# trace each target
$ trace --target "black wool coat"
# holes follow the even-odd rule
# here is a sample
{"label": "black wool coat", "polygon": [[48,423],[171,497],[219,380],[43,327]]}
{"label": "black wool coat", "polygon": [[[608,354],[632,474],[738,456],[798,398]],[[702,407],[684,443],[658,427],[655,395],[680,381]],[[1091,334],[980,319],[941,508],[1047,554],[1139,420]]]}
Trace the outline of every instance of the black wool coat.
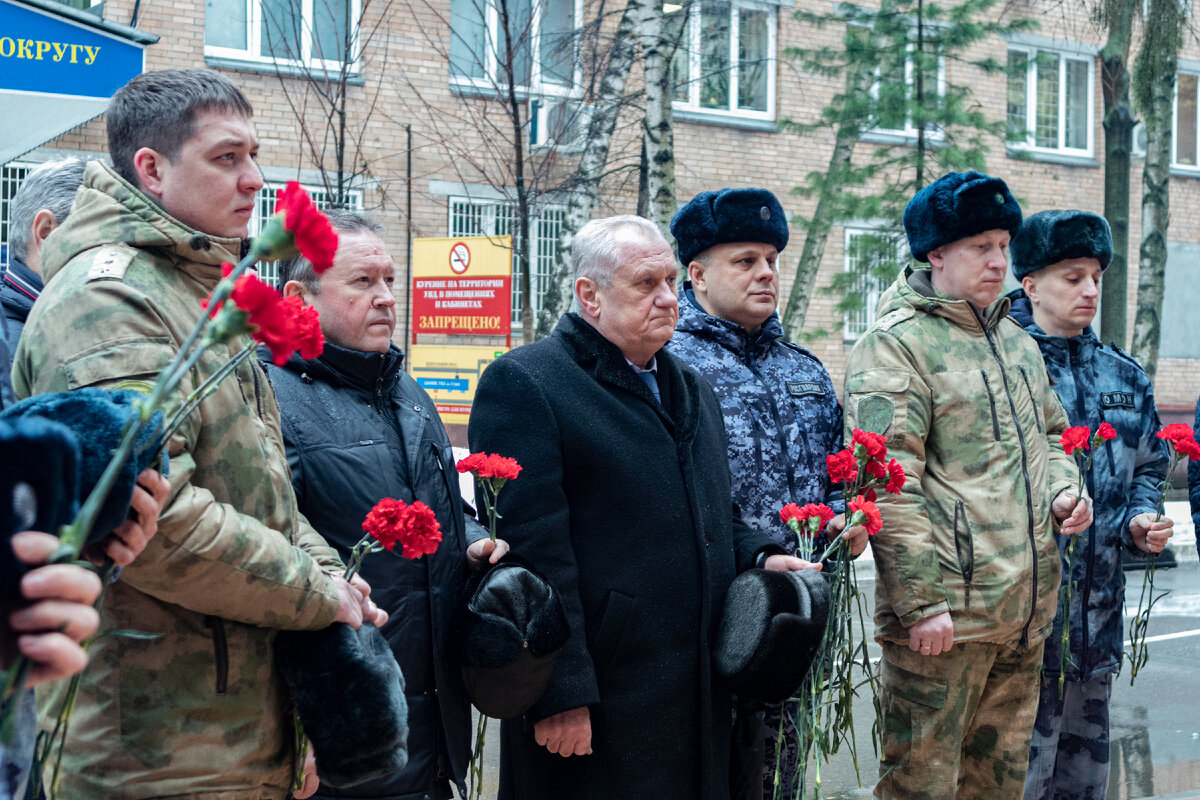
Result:
{"label": "black wool coat", "polygon": [[397,551],[372,553],[365,559],[361,573],[372,587],[372,599],[391,616],[382,629],[404,674],[409,715],[408,763],[402,772],[336,793],[327,795],[324,785],[318,796],[401,799],[450,798],[449,781],[459,785],[462,796],[471,743],[470,705],[457,666],[449,656],[451,621],[465,584],[465,546],[487,533],[464,513],[452,448],[431,399],[402,368],[403,353],[395,346],[387,353],[353,351],[328,343],[319,359],[306,361],[295,355],[282,368],[263,360],[279,403],[288,458],[300,510],[344,559],[363,535],[362,523],[369,510],[382,498],[391,497],[409,503],[419,499],[435,511],[444,537],[436,552],[411,561]]}
{"label": "black wool coat", "polygon": [[[549,338],[507,353],[487,368],[478,385],[469,428],[471,448],[517,458],[524,470],[502,490],[499,501],[500,533],[516,552],[542,571],[561,593],[572,630],[546,692],[525,717],[502,725],[500,800],[645,798],[687,800],[728,798],[730,697],[712,669],[711,650],[728,585],[764,551],[778,552],[769,537],[742,524],[732,505],[726,440],[720,407],[709,385],[664,349],[656,353],[661,406],[617,348],[576,314],[565,315]],[[593,755],[565,758],[550,754],[533,741],[533,722],[582,705],[590,708]]]}

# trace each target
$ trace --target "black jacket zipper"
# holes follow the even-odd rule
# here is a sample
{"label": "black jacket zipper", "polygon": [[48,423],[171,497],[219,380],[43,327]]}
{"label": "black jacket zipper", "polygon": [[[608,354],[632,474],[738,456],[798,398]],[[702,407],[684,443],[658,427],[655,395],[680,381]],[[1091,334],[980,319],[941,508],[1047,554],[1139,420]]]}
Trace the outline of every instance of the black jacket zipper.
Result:
{"label": "black jacket zipper", "polygon": [[994,397],[992,393],[987,371],[981,369],[981,374],[983,379],[990,406],[993,431],[995,441],[1000,441],[1000,432],[995,401]]}
{"label": "black jacket zipper", "polygon": [[228,648],[227,637],[223,619],[212,615],[206,615],[205,623],[212,633],[215,660],[216,664],[216,679],[215,688],[217,694],[223,694],[227,692],[228,672]]}

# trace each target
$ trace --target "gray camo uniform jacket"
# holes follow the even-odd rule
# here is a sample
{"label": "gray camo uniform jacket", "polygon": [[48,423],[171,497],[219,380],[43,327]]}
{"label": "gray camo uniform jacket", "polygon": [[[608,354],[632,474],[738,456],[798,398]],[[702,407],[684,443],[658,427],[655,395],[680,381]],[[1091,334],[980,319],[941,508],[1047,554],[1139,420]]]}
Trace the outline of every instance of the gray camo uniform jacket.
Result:
{"label": "gray camo uniform jacket", "polygon": [[[275,629],[320,629],[332,623],[338,608],[337,589],[325,570],[341,567],[336,554],[300,515],[290,481],[276,400],[257,359],[247,359],[218,387],[169,441],[171,491],[153,538],[139,557],[106,592],[100,632],[128,629],[156,635],[151,640],[102,635],[93,645],[66,743],[59,800],[186,798],[193,800],[284,800],[294,767],[292,706],[273,659]],[[221,278],[221,262],[236,260],[241,242],[207,237],[173,219],[104,164],[90,163],[69,219],[46,242],[43,256],[47,286],[30,315],[17,353],[13,376],[17,396],[97,386],[147,389],[203,312],[200,304]],[[207,351],[182,388],[187,392],[250,342],[247,336]],[[60,683],[37,689],[43,727],[52,723],[65,687]]]}
{"label": "gray camo uniform jacket", "polygon": [[951,612],[955,642],[985,642],[1025,647],[1048,636],[1055,616],[1061,566],[1052,526],[1051,499],[1078,482],[1078,469],[1058,444],[1068,419],[1053,391],[1037,344],[1008,316],[1009,300],[1002,297],[980,313],[968,302],[939,295],[930,283],[930,271],[907,269],[880,299],[878,320],[857,342],[848,358],[845,408],[846,430],[857,427],[885,434],[890,455],[902,464],[908,479],[900,495],[879,493],[883,530],[871,541],[877,569],[876,640],[908,644],[908,626],[941,612]]}
{"label": "gray camo uniform jacket", "polygon": [[[1123,652],[1122,612],[1125,582],[1121,556],[1143,558],[1147,555],[1133,545],[1128,523],[1136,514],[1156,512],[1160,484],[1170,461],[1166,444],[1155,435],[1161,429],[1150,380],[1138,363],[1117,348],[1103,346],[1090,327],[1071,339],[1049,335],[1033,321],[1030,302],[1020,288],[1008,296],[1012,302],[1011,316],[1036,340],[1071,425],[1085,425],[1095,431],[1102,422],[1109,422],[1119,436],[1096,449],[1086,483],[1094,504],[1094,523],[1076,542],[1072,569],[1077,588],[1072,600],[1068,677],[1081,681],[1118,670]],[[1046,645],[1044,671],[1057,675],[1061,670],[1061,614]],[[1058,537],[1060,550],[1065,551],[1068,537]]]}
{"label": "gray camo uniform jacket", "polygon": [[841,513],[842,497],[829,483],[825,457],[842,447],[842,412],[837,393],[825,368],[810,351],[786,341],[778,316],[773,314],[753,336],[738,324],[707,314],[693,296],[690,282],[684,282],[679,294],[680,316],[676,331],[666,348],[694,369],[711,385],[720,403],[728,439],[733,496],[747,525],[767,533],[790,553],[798,546],[794,533],[782,523],[779,513],[785,503],[826,503]]}

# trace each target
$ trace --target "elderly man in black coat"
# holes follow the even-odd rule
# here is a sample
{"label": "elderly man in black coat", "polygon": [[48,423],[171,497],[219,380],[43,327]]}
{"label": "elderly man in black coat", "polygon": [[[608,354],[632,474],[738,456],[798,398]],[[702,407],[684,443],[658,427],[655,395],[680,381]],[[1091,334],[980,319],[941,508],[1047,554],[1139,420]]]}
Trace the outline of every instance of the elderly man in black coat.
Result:
{"label": "elderly man in black coat", "polygon": [[545,574],[561,593],[572,630],[544,695],[523,718],[503,723],[500,800],[644,798],[690,800],[728,799],[730,696],[712,669],[711,654],[726,591],[737,573],[757,565],[781,571],[816,567],[784,553],[768,536],[744,526],[732,505],[725,430],[719,404],[707,383],[663,349],[677,322],[676,265],[672,251],[653,224],[636,216],[594,220],[581,229],[572,247],[578,312],[566,313],[548,339],[517,349],[494,362],[480,379],[469,429],[471,448],[516,458],[524,468],[519,479],[508,484],[499,498],[500,530],[515,550]]}

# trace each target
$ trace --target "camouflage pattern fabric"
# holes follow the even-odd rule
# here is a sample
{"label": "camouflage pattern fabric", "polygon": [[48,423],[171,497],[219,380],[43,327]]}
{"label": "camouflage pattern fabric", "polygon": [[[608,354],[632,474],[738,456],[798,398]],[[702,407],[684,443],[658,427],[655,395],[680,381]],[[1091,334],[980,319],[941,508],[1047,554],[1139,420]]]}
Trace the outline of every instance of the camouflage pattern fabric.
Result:
{"label": "camouflage pattern fabric", "polygon": [[807,350],[783,340],[784,333],[777,315],[773,314],[756,334],[750,335],[738,324],[707,314],[694,298],[690,282],[685,282],[679,293],[680,316],[676,331],[666,348],[698,372],[712,386],[721,406],[728,438],[733,497],[748,525],[767,533],[790,553],[797,549],[796,537],[781,521],[778,511],[787,503],[825,502],[842,512],[842,500],[829,483],[824,457],[842,447],[842,414],[836,391],[822,363]]}
{"label": "camouflage pattern fabric", "polygon": [[857,342],[848,359],[845,409],[846,429],[868,426],[887,436],[890,453],[901,462],[908,478],[901,495],[882,493],[878,501],[885,527],[872,543],[877,572],[876,639],[906,645],[909,625],[947,610],[952,614],[955,642],[989,642],[1033,647],[1049,634],[1056,609],[1061,570],[1050,509],[1053,497],[1077,483],[1078,469],[1058,444],[1068,419],[1050,385],[1038,347],[1007,314],[1010,302],[1003,297],[980,314],[968,303],[936,294],[928,271],[908,269],[884,295],[876,322]]}
{"label": "camouflage pattern fabric", "polygon": [[[1073,568],[1076,590],[1072,600],[1068,677],[1078,681],[1118,670],[1123,652],[1122,611],[1126,578],[1121,567],[1122,557],[1144,559],[1147,555],[1133,545],[1128,522],[1138,514],[1156,512],[1159,487],[1169,463],[1168,445],[1155,435],[1161,428],[1150,379],[1132,358],[1113,346],[1102,346],[1090,327],[1072,339],[1047,335],[1032,319],[1030,303],[1021,290],[1012,293],[1012,315],[1036,341],[1043,355],[1056,392],[1066,409],[1071,425],[1085,425],[1095,431],[1103,421],[1112,424],[1119,437],[1097,448],[1087,480],[1094,510],[1094,524],[1076,541]],[[1061,670],[1061,619],[1056,617],[1053,634],[1047,639],[1044,670],[1055,675]],[[1060,550],[1066,551],[1066,537],[1058,537]]]}
{"label": "camouflage pattern fabric", "polygon": [[1044,675],[1040,683],[1040,697],[1032,739],[1024,800],[1105,800],[1109,780],[1110,760],[1109,712],[1114,673],[1110,672],[1082,681],[1067,679],[1060,699],[1057,675]]}
{"label": "camouflage pattern fabric", "polygon": [[894,800],[1009,800],[1020,796],[1026,775],[1030,737],[1037,706],[1038,671],[1043,657],[1040,643],[1027,648],[979,642],[955,644],[948,653],[925,657],[903,646],[884,642],[880,671],[880,702],[884,718],[881,749],[880,779],[874,790],[875,797]]}
{"label": "camouflage pattern fabric", "polygon": [[[92,649],[67,740],[59,800],[92,800],[119,795],[127,799],[188,797],[197,800],[283,800],[293,768],[291,704],[274,668],[272,646],[276,628],[319,629],[331,623],[339,606],[336,588],[323,570],[341,566],[335,554],[299,514],[290,483],[275,399],[256,359],[250,357],[208,398],[169,442],[171,491],[155,539],[107,592],[100,633],[128,628],[159,635],[153,640],[101,637]],[[32,312],[16,356],[14,383],[18,396],[92,386],[148,388],[202,312],[199,304],[220,279],[222,261],[235,261],[241,242],[204,236],[172,219],[103,164],[89,164],[70,219],[47,240],[42,256],[48,285]],[[186,393],[250,341],[246,338],[209,350],[183,385]],[[43,728],[53,723],[66,683],[38,691]]]}

